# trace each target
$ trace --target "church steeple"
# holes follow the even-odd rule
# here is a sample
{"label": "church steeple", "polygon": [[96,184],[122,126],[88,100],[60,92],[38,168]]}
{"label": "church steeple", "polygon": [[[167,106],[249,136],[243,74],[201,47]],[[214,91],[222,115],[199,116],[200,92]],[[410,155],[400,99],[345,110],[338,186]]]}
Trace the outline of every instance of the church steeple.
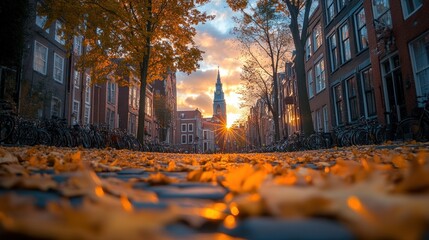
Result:
{"label": "church steeple", "polygon": [[221,86],[222,82],[221,84],[220,74],[219,65],[218,68],[218,72],[216,85],[220,84]]}
{"label": "church steeple", "polygon": [[220,76],[220,71],[218,66],[218,71],[216,83],[216,87],[214,95],[213,110],[213,116],[218,118],[219,120],[225,124],[227,120],[226,115],[226,105],[224,97],[224,93],[222,88],[222,84]]}

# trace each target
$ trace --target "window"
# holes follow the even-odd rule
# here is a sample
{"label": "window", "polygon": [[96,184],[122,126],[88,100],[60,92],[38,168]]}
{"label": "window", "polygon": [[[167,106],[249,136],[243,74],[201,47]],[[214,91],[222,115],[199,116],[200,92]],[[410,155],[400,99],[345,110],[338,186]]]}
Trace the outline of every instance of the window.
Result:
{"label": "window", "polygon": [[129,114],[129,133],[130,133],[134,136],[136,136],[137,130],[137,119],[136,115],[132,114]]}
{"label": "window", "polygon": [[114,111],[109,108],[107,108],[106,122],[108,123],[109,127],[109,129],[111,129],[115,128],[115,111]]}
{"label": "window", "polygon": [[325,105],[322,107],[323,119],[323,128],[324,132],[329,132],[329,121],[328,110],[327,105]]}
{"label": "window", "polygon": [[65,40],[64,33],[62,31],[62,24],[61,22],[57,20],[55,26],[55,40],[60,43],[64,45],[65,44]]}
{"label": "window", "polygon": [[80,85],[80,79],[81,77],[80,72],[79,72],[75,70],[74,71],[74,78],[73,76],[74,82],[74,87],[78,89],[79,89]]}
{"label": "window", "polygon": [[112,104],[115,104],[116,96],[116,87],[115,83],[114,83],[110,81],[107,84],[107,101]]}
{"label": "window", "polygon": [[188,126],[188,132],[193,132],[194,131],[193,128],[193,123],[189,123]]}
{"label": "window", "polygon": [[331,64],[331,72],[333,72],[338,68],[339,62],[338,50],[337,46],[336,35],[335,33],[330,36],[328,41],[329,43],[330,62]]}
{"label": "window", "polygon": [[193,142],[193,134],[189,134],[188,137],[188,144],[194,143]]}
{"label": "window", "polygon": [[343,111],[344,113],[343,105],[343,101],[342,88],[340,83],[339,85],[335,86],[334,88],[334,92],[335,110],[335,114],[337,125],[339,125],[343,124]]}
{"label": "window", "polygon": [[364,99],[365,113],[367,117],[374,116],[376,113],[375,97],[374,84],[372,74],[372,68],[363,71],[361,75],[362,87]]}
{"label": "window", "polygon": [[63,83],[64,71],[64,58],[55,53],[54,54],[54,61],[53,78],[54,80],[60,83]]}
{"label": "window", "polygon": [[310,69],[307,73],[307,81],[308,93],[308,97],[311,98],[314,96],[314,84],[312,74],[312,70]]}
{"label": "window", "polygon": [[322,123],[321,113],[321,109],[317,109],[319,110],[316,110],[316,117],[315,115],[316,119],[316,131],[320,131],[323,130]]}
{"label": "window", "polygon": [[79,110],[80,106],[80,102],[78,101],[73,101],[72,112],[72,117],[71,121],[73,125],[78,124],[79,122],[80,117],[79,115],[80,111]]}
{"label": "window", "polygon": [[132,88],[133,93],[132,96],[133,96],[132,101],[133,103],[132,104],[133,108],[137,109],[138,107],[138,102],[139,98],[137,90],[137,88],[138,87],[134,86]]}
{"label": "window", "polygon": [[85,107],[84,116],[84,124],[87,124],[87,126],[90,122],[90,106],[86,105]]}
{"label": "window", "polygon": [[[426,34],[411,43],[410,46],[411,53],[412,58],[413,68],[415,79],[416,92],[418,96],[422,96],[429,97],[429,80],[428,82],[429,76],[429,31]],[[420,103],[419,107],[423,107],[425,105],[422,103]]]}
{"label": "window", "polygon": [[187,142],[187,135],[186,134],[182,134],[181,137],[181,144],[186,144]]}
{"label": "window", "polygon": [[75,54],[79,56],[82,54],[82,41],[83,37],[81,36],[74,36],[74,44],[73,49]]}
{"label": "window", "polygon": [[319,4],[319,0],[313,0],[312,3],[312,4],[310,8],[309,16],[313,16],[312,15],[317,8],[318,8]]}
{"label": "window", "polygon": [[347,23],[340,28],[340,32],[341,50],[341,57],[342,63],[344,63],[349,60],[351,59],[350,39],[349,32],[349,28]]}
{"label": "window", "polygon": [[357,48],[359,52],[368,47],[368,35],[366,26],[365,13],[364,9],[362,8],[355,16],[356,28],[357,34],[356,32],[357,41],[356,39],[357,44]]}
{"label": "window", "polygon": [[316,26],[313,31],[314,52],[316,52],[322,44],[322,33],[320,21]]}
{"label": "window", "polygon": [[[36,11],[36,25],[43,29],[43,27],[44,29],[47,21],[47,16],[41,16],[36,9],[37,13]],[[41,7],[41,4],[39,3],[37,3],[37,9]],[[45,32],[49,33],[49,28],[46,28]]]}
{"label": "window", "polygon": [[305,49],[306,53],[306,60],[308,60],[311,56],[311,39],[312,38],[308,37],[306,43],[306,51]]}
{"label": "window", "polygon": [[86,104],[90,104],[91,102],[91,88],[90,83],[91,79],[89,74],[86,74],[85,89],[85,102]]}
{"label": "window", "polygon": [[326,88],[325,75],[325,71],[324,62],[322,58],[315,66],[315,71],[316,89],[316,93],[318,93]]}
{"label": "window", "polygon": [[372,6],[374,18],[375,23],[377,24],[376,29],[380,27],[387,27],[385,26],[391,27],[392,25],[391,16],[390,11],[389,0],[372,0]]}
{"label": "window", "polygon": [[146,109],[145,113],[149,116],[152,116],[152,99],[147,96],[146,97]]}
{"label": "window", "polygon": [[419,9],[423,4],[423,0],[402,0],[402,7],[405,19],[407,18]]}
{"label": "window", "polygon": [[342,8],[347,4],[345,3],[349,0],[338,0],[338,12],[340,12]]}
{"label": "window", "polygon": [[36,41],[35,40],[34,51],[34,58],[33,69],[38,72],[44,75],[46,75],[47,71],[48,51],[48,48]]}
{"label": "window", "polygon": [[203,144],[203,152],[205,152],[209,150],[208,148],[208,144],[209,143],[205,142]]}
{"label": "window", "polygon": [[181,132],[187,132],[187,124],[186,123],[182,123],[181,126]]}
{"label": "window", "polygon": [[61,115],[61,101],[60,99],[56,97],[52,97],[51,104],[51,116],[60,117]]}
{"label": "window", "polygon": [[358,119],[359,117],[359,110],[357,92],[357,86],[356,79],[354,78],[350,78],[352,79],[347,80],[347,91],[348,105],[348,109],[349,117],[350,121],[354,121]]}
{"label": "window", "polygon": [[334,0],[326,0],[327,19],[328,24],[330,22],[331,22],[335,15],[335,7]]}
{"label": "window", "polygon": [[208,132],[209,131],[205,130],[203,132],[203,139],[206,140],[208,139]]}

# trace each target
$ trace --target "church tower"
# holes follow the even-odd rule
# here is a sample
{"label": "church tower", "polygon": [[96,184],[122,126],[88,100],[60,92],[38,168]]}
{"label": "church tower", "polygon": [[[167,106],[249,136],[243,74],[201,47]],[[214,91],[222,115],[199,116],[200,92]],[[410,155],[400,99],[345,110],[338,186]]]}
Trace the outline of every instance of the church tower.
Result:
{"label": "church tower", "polygon": [[226,103],[224,98],[224,94],[220,77],[219,66],[218,68],[218,72],[216,84],[216,89],[214,94],[213,111],[213,118],[217,117],[225,126],[227,122],[226,107]]}

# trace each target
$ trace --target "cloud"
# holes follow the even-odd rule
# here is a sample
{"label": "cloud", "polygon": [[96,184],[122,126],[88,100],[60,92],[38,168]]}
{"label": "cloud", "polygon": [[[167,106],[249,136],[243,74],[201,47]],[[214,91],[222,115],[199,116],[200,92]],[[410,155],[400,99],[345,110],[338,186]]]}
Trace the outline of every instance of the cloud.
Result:
{"label": "cloud", "polygon": [[190,96],[185,99],[185,104],[186,104],[194,109],[197,108],[199,108],[202,112],[204,116],[211,116],[212,114],[212,102],[213,104],[212,98],[210,98],[207,94],[203,93],[200,94],[196,96]]}
{"label": "cloud", "polygon": [[204,52],[203,56],[203,60],[200,64],[200,69],[189,75],[182,73],[177,73],[177,90],[178,108],[179,110],[199,108],[205,117],[210,117],[212,114],[212,105],[219,65],[221,78],[227,104],[227,111],[228,115],[238,115],[240,112],[239,96],[235,93],[240,83],[240,75],[242,63],[240,61],[241,54],[239,45],[235,38],[230,32],[234,25],[232,18],[236,13],[233,13],[224,0],[213,0],[203,8],[207,13],[217,15],[215,19],[202,25],[197,26],[197,34],[195,38],[196,45]]}

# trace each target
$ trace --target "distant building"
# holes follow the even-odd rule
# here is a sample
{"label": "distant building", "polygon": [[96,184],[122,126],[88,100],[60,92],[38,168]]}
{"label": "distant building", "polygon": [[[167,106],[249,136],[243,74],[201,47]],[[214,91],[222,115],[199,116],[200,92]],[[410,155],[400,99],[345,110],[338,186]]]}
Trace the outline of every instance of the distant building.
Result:
{"label": "distant building", "polygon": [[196,152],[201,152],[201,143],[203,139],[202,137],[203,133],[203,120],[201,112],[197,109],[193,110],[177,111],[176,125],[178,130],[178,134],[176,135],[176,139],[177,145],[181,150],[189,153]]}
{"label": "distant building", "polygon": [[218,127],[216,122],[214,122],[213,118],[203,118],[202,127],[203,125],[202,152],[203,153],[212,153],[216,151],[217,151],[215,143],[215,132],[217,128]]}
{"label": "distant building", "polygon": [[[157,95],[162,96],[165,100],[165,106],[160,106],[165,108],[166,111],[168,108],[171,114],[170,121],[168,124],[165,120],[167,119],[156,119],[155,115],[155,121],[157,122],[157,126],[159,141],[164,142],[170,144],[177,144],[176,139],[176,131],[177,133],[176,125],[176,121],[177,115],[175,114],[177,110],[177,100],[176,79],[176,75],[174,72],[170,72],[161,80],[155,80],[152,84],[154,91],[154,99],[156,99]],[[166,116],[160,116],[161,118]]]}

